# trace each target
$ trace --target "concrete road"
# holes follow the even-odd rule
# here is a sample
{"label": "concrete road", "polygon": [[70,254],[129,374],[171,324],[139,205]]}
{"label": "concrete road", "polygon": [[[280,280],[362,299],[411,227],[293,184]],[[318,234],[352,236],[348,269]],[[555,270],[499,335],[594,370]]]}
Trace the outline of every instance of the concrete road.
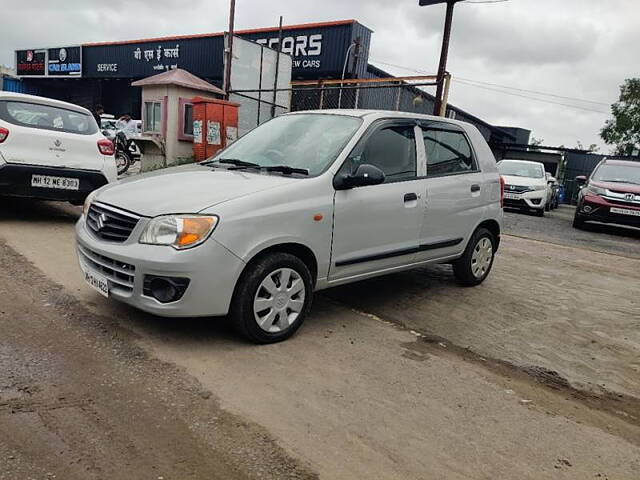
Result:
{"label": "concrete road", "polygon": [[[255,478],[305,477],[336,478],[487,478],[606,478],[635,479],[640,477],[640,409],[638,401],[638,260],[507,236],[489,281],[476,289],[463,289],[454,284],[448,267],[427,269],[332,290],[318,297],[312,316],[296,337],[282,344],[260,347],[243,343],[218,320],[160,319],[108,301],[84,286],[75,262],[72,226],[78,210],[60,205],[11,202],[0,207],[0,240],[5,242],[0,280],[3,302],[0,331],[12,333],[0,337],[0,428],[9,434],[0,438],[0,464],[18,459],[38,479],[51,472],[61,478],[104,478],[97,473],[75,477],[50,451],[62,441],[70,457],[107,469],[97,458],[102,450],[115,459],[130,445],[151,441],[154,449],[136,464],[137,471],[149,469],[149,478],[207,478],[216,464],[221,475]],[[96,448],[83,446],[71,415],[58,422],[16,422],[15,399],[24,383],[45,392],[55,392],[44,372],[52,363],[69,398],[99,398],[104,388],[89,380],[93,376],[66,370],[94,371],[100,363],[99,376],[135,379],[125,388],[116,381],[113,395],[135,399],[108,409],[109,396],[96,408],[105,420],[86,427]],[[172,418],[162,434],[151,428],[151,418]],[[127,478],[125,466],[111,466],[109,478]],[[141,353],[119,362],[120,348]],[[29,374],[27,357],[41,366]],[[154,399],[149,413],[141,406]],[[174,428],[172,443],[163,442]],[[129,434],[118,422],[130,424]],[[211,458],[196,453],[211,450]],[[94,362],[95,344],[101,345]]]}

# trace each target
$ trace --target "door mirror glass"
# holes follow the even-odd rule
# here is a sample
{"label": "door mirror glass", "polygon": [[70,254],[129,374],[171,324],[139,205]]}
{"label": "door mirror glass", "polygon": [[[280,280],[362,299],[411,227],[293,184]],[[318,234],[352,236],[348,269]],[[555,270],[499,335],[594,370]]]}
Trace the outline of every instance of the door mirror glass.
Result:
{"label": "door mirror glass", "polygon": [[357,168],[354,174],[338,174],[334,180],[334,188],[337,190],[343,190],[357,187],[382,184],[385,180],[385,173],[379,168],[369,164],[360,164]]}

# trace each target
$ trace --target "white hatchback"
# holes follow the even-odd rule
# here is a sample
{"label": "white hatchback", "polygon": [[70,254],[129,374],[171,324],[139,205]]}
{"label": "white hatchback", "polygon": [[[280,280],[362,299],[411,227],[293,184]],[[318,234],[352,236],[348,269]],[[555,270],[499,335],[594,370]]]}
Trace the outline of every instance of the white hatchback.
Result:
{"label": "white hatchback", "polygon": [[68,103],[42,97],[8,92],[0,92],[0,195],[26,197],[53,200],[63,200],[78,204],[82,203],[87,195],[94,190],[117,179],[113,144],[101,134],[94,118],[87,109]]}

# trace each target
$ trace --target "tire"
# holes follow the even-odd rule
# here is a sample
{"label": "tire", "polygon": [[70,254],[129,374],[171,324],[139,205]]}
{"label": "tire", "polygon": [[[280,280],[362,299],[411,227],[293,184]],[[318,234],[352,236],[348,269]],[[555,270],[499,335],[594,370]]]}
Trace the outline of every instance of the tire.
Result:
{"label": "tire", "polygon": [[[230,319],[235,329],[244,337],[252,342],[261,344],[276,343],[287,339],[293,335],[303,323],[311,307],[314,283],[308,267],[296,256],[286,253],[272,253],[258,259],[247,267],[241,276],[236,287],[230,310]],[[289,278],[288,289],[282,287],[281,280]],[[259,322],[261,318],[264,322],[261,327]]]}
{"label": "tire", "polygon": [[[483,282],[490,272],[494,261],[496,246],[496,239],[490,231],[484,228],[480,228],[474,232],[468,243],[463,255],[458,259],[453,262],[453,271],[455,276],[459,283],[465,286],[474,286]],[[482,250],[487,246],[487,239],[490,245],[490,253],[486,250],[482,254]],[[480,267],[478,270],[478,259],[484,264],[484,268]]]}
{"label": "tire", "polygon": [[551,210],[551,206],[550,202],[547,202],[544,207],[544,209],[547,213],[548,212]]}
{"label": "tire", "polygon": [[545,211],[545,209],[539,209],[535,211],[536,216],[540,217],[544,217]]}
{"label": "tire", "polygon": [[117,170],[117,174],[120,175],[124,174],[129,168],[131,164],[131,160],[129,156],[125,153],[121,151],[115,153],[115,159]]}

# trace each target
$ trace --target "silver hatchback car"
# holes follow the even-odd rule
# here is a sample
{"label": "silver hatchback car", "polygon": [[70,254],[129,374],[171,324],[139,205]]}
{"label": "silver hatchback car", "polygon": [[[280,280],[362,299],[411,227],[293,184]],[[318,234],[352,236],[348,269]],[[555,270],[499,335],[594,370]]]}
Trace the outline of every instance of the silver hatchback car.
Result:
{"label": "silver hatchback car", "polygon": [[309,312],[314,291],[429,264],[451,263],[456,277],[463,285],[479,285],[490,272],[499,243],[502,224],[502,186],[493,155],[479,131],[469,124],[442,118],[407,113],[376,111],[329,110],[286,114],[261,125],[207,161],[133,177],[102,188],[89,197],[76,227],[78,258],[86,281],[102,294],[160,316],[229,316],[236,328],[250,340],[261,343],[279,342],[291,336],[301,325]]}

